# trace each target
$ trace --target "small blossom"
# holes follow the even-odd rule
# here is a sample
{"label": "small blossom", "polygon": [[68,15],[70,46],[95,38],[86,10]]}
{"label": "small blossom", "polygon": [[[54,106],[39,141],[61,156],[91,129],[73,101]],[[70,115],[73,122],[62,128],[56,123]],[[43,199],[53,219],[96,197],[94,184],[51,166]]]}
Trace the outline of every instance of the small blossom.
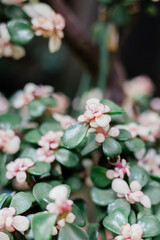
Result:
{"label": "small blossom", "polygon": [[55,150],[57,150],[60,144],[61,138],[63,136],[63,132],[60,132],[62,131],[57,132],[50,131],[43,136],[42,136],[38,143],[41,148],[38,149],[37,152],[38,157],[39,161],[45,161],[50,163],[54,161],[55,159]]}
{"label": "small blossom", "polygon": [[10,40],[10,36],[9,34],[5,23],[1,23],[0,26],[0,58],[3,57],[13,57],[13,59],[17,60],[23,57],[24,57],[25,53],[25,52],[24,48],[18,45],[16,45],[12,44]]}
{"label": "small blossom", "polygon": [[107,178],[112,180],[112,179],[120,177],[122,179],[123,179],[125,174],[127,174],[128,177],[130,175],[130,171],[129,168],[130,168],[125,159],[121,159],[123,160],[116,165],[115,166],[114,170],[107,170],[106,175]]}
{"label": "small blossom", "polygon": [[75,219],[75,215],[71,212],[72,210],[73,201],[68,199],[68,190],[66,186],[62,185],[58,185],[51,190],[49,194],[49,197],[54,200],[54,203],[49,203],[46,208],[48,212],[54,214],[58,215],[57,222],[56,220],[57,225],[53,228],[53,235],[57,235],[58,231],[61,227],[65,226],[66,223],[73,223]]}
{"label": "small blossom", "polygon": [[110,112],[110,108],[107,106],[102,104],[99,99],[93,98],[92,98],[88,100],[86,104],[86,110],[83,115],[79,116],[78,119],[79,122],[85,122],[90,124],[90,126],[94,128],[101,127],[103,128],[108,126],[111,120],[111,116],[105,113],[109,113]]}
{"label": "small blossom", "polygon": [[128,223],[123,225],[122,226],[121,231],[122,235],[120,236],[118,236],[114,239],[117,240],[142,240],[143,229],[142,228],[139,224],[134,224],[130,226],[130,224]]}
{"label": "small blossom", "polygon": [[4,152],[10,154],[14,154],[19,150],[20,144],[20,138],[17,136],[15,134],[13,130],[0,130],[0,149]]}
{"label": "small blossom", "polygon": [[154,90],[154,87],[151,80],[148,76],[139,76],[134,78],[130,81],[126,81],[123,86],[123,89],[127,97],[131,98],[132,99],[136,99],[138,97],[146,95],[151,96]]}
{"label": "small blossom", "polygon": [[20,184],[25,182],[27,177],[26,172],[28,169],[34,165],[34,163],[31,159],[25,158],[18,158],[14,161],[12,161],[6,166],[7,170],[6,175],[7,179],[14,179],[12,178],[16,177],[17,182],[21,183]]}
{"label": "small blossom", "polygon": [[28,105],[31,102],[36,99],[38,99],[44,97],[50,97],[53,92],[53,88],[52,86],[48,86],[38,85],[32,83],[28,83],[24,88],[24,90],[18,93],[13,103],[13,107],[17,109],[19,109],[23,107]]}
{"label": "small blossom", "polygon": [[17,230],[18,231],[22,233],[27,230],[28,230],[29,226],[29,221],[27,217],[22,216],[18,215],[14,216],[16,212],[16,210],[12,207],[8,207],[10,208],[4,208],[0,210],[0,239],[9,240],[9,238],[5,231],[6,229],[9,232],[13,232]]}
{"label": "small blossom", "polygon": [[148,196],[143,194],[143,192],[141,190],[141,186],[139,182],[137,181],[132,181],[130,185],[130,189],[126,181],[123,180],[119,178],[115,179],[114,179],[112,183],[112,190],[116,192],[118,197],[122,198],[125,197],[127,201],[133,204],[136,202],[140,202],[144,207],[149,208],[151,207],[151,202]]}
{"label": "small blossom", "polygon": [[65,95],[63,93],[59,92],[60,93],[54,93],[53,96],[55,98],[57,105],[54,107],[49,107],[49,110],[52,112],[61,113],[59,114],[64,114],[69,106],[69,98]]}
{"label": "small blossom", "polygon": [[74,119],[68,115],[63,115],[56,113],[55,114],[54,112],[53,117],[56,121],[60,122],[61,126],[64,130],[66,129],[74,123],[76,122],[75,119]]}
{"label": "small blossom", "polygon": [[159,112],[160,112],[160,98],[156,97],[158,98],[153,98],[150,103],[150,106],[154,111]]}

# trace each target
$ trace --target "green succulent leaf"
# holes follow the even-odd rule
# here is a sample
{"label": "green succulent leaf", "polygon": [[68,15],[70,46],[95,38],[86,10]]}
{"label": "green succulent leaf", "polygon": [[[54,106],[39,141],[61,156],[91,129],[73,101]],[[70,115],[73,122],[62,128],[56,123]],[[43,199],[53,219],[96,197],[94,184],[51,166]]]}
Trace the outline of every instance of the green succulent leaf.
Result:
{"label": "green succulent leaf", "polygon": [[7,194],[5,193],[1,194],[0,195],[0,205],[2,203],[5,198]]}
{"label": "green succulent leaf", "polygon": [[142,216],[138,221],[138,225],[139,224],[142,226],[143,230],[143,237],[146,238],[152,237],[156,236],[160,234],[160,223],[159,221],[155,216],[151,215],[146,217],[146,215]]}
{"label": "green succulent leaf", "polygon": [[28,158],[35,162],[39,161],[38,160],[38,157],[36,151],[36,149],[29,147],[28,147],[22,151],[20,155],[20,158]]}
{"label": "green succulent leaf", "polygon": [[73,204],[72,207],[72,212],[76,217],[74,223],[77,225],[81,227],[84,227],[86,224],[86,220],[83,215],[80,208],[75,204]]}
{"label": "green succulent leaf", "polygon": [[116,195],[111,189],[107,190],[109,189],[101,189],[94,187],[91,190],[91,195],[92,201],[96,204],[100,206],[106,206],[110,203],[114,201],[116,199]]}
{"label": "green succulent leaf", "polygon": [[108,105],[106,106],[110,107],[111,111],[108,113],[112,115],[117,114],[122,114],[126,113],[125,110],[110,100],[106,99],[102,99],[101,102],[102,103],[105,105]]}
{"label": "green succulent leaf", "polygon": [[51,240],[52,238],[53,227],[55,224],[55,223],[57,216],[49,213],[44,213],[42,212],[35,214],[32,219],[32,223],[31,224],[34,237],[35,240]]}
{"label": "green succulent leaf", "polygon": [[13,19],[21,19],[28,18],[26,14],[22,9],[20,6],[16,5],[8,5],[5,10],[5,14],[8,18]]}
{"label": "green succulent leaf", "polygon": [[37,183],[33,188],[33,194],[36,200],[42,209],[43,210],[47,209],[46,208],[46,205],[51,202],[52,202],[48,195],[49,195],[49,193],[53,187],[51,185],[44,182],[40,182],[42,183]]}
{"label": "green succulent leaf", "polygon": [[116,4],[112,9],[111,14],[111,19],[117,26],[121,27],[128,23],[130,19],[129,11],[128,11],[126,7],[120,4]]}
{"label": "green succulent leaf", "polygon": [[117,141],[113,138],[111,137],[107,137],[109,138],[106,138],[103,144],[103,150],[104,154],[108,157],[115,157],[121,154],[122,150],[122,148],[118,141]]}
{"label": "green succulent leaf", "polygon": [[25,212],[31,207],[33,199],[33,197],[32,197],[28,194],[27,194],[24,192],[18,192],[18,193],[14,195],[11,201],[10,207],[14,207],[16,210],[16,215],[17,215],[21,214]]}
{"label": "green succulent leaf", "polygon": [[135,138],[130,140],[129,140],[125,142],[125,144],[127,148],[130,152],[138,152],[143,149],[145,148],[145,144],[144,143],[141,139],[137,138]]}
{"label": "green succulent leaf", "polygon": [[118,208],[123,208],[125,209],[128,216],[129,216],[131,209],[129,202],[122,198],[123,199],[117,199],[109,204],[108,207],[108,214],[109,214],[113,213],[111,212]]}
{"label": "green succulent leaf", "polygon": [[16,128],[20,127],[22,120],[22,119],[19,114],[13,112],[10,112],[6,113],[0,116],[0,128],[3,129],[18,129]]}
{"label": "green succulent leaf", "polygon": [[7,24],[7,26],[11,39],[12,42],[19,45],[23,45],[28,43],[33,39],[34,35],[33,31],[31,27],[31,25],[28,20],[22,19],[12,19],[14,20],[10,20]]}
{"label": "green succulent leaf", "polygon": [[24,139],[26,142],[30,143],[37,144],[41,137],[41,135],[38,129],[35,129],[28,131],[25,136]]}
{"label": "green succulent leaf", "polygon": [[9,183],[9,181],[6,177],[6,166],[9,155],[0,153],[0,186],[4,187],[5,186]]}
{"label": "green succulent leaf", "polygon": [[85,123],[76,123],[74,124],[73,124],[65,131],[62,139],[63,145],[67,148],[72,149],[78,147],[82,142],[85,139],[88,129],[89,126]]}
{"label": "green succulent leaf", "polygon": [[121,229],[122,225],[128,223],[128,216],[125,209],[123,208],[118,208],[116,209],[110,214],[104,218],[103,222],[103,226],[109,230],[110,231],[117,234],[121,234]]}
{"label": "green succulent leaf", "polygon": [[92,168],[91,171],[91,179],[95,186],[101,188],[107,187],[107,186],[111,184],[111,180],[110,180],[106,177],[106,173],[107,169],[103,167],[97,166],[96,166]]}
{"label": "green succulent leaf", "polygon": [[61,228],[58,236],[58,240],[74,239],[79,240],[89,240],[88,234],[81,228],[74,224],[66,224],[65,226]]}
{"label": "green succulent leaf", "polygon": [[59,149],[55,152],[56,160],[61,164],[65,166],[65,167],[72,168],[77,166],[79,162],[79,158],[77,154],[67,149],[62,148],[60,149]]}
{"label": "green succulent leaf", "polygon": [[98,226],[95,224],[89,224],[87,228],[87,232],[89,236],[89,239],[92,240],[97,240],[98,236]]}
{"label": "green succulent leaf", "polygon": [[156,205],[156,204],[160,203],[160,184],[154,181],[151,182],[146,186],[145,187],[143,190],[144,194],[145,194],[150,198],[152,205]]}
{"label": "green succulent leaf", "polygon": [[130,183],[135,180],[139,182],[143,188],[149,181],[150,179],[150,177],[147,171],[143,168],[139,166],[135,165],[133,166],[132,166],[130,170],[129,183]]}
{"label": "green succulent leaf", "polygon": [[126,141],[132,139],[132,137],[129,131],[128,131],[124,129],[119,129],[120,132],[118,136],[114,138],[117,140],[120,141]]}
{"label": "green succulent leaf", "polygon": [[48,121],[47,121],[41,124],[39,129],[42,135],[43,133],[43,135],[50,131],[62,131],[62,128],[59,123],[53,120],[52,121],[50,120]]}
{"label": "green succulent leaf", "polygon": [[131,226],[132,225],[136,223],[136,215],[134,211],[132,210],[131,209],[130,214],[128,218],[128,222]]}
{"label": "green succulent leaf", "polygon": [[74,192],[79,191],[82,187],[82,182],[80,178],[81,177],[75,176],[71,176],[71,177],[67,179],[65,183],[70,187],[72,192]]}
{"label": "green succulent leaf", "polygon": [[49,163],[45,162],[36,162],[34,166],[30,168],[29,168],[27,172],[33,175],[38,176],[39,176],[49,173],[51,169],[51,165]]}
{"label": "green succulent leaf", "polygon": [[95,138],[96,134],[94,133],[90,133],[89,138],[88,136],[87,141],[84,147],[83,147],[81,151],[81,155],[83,156],[87,155],[91,153],[97,149],[102,145],[100,144],[97,142],[96,142]]}
{"label": "green succulent leaf", "polygon": [[28,106],[29,115],[34,118],[36,118],[42,116],[45,110],[46,110],[46,106],[39,100],[35,100],[31,102]]}
{"label": "green succulent leaf", "polygon": [[46,106],[50,106],[53,107],[57,105],[57,104],[56,100],[52,97],[43,97],[45,98],[41,98],[40,101],[40,102]]}

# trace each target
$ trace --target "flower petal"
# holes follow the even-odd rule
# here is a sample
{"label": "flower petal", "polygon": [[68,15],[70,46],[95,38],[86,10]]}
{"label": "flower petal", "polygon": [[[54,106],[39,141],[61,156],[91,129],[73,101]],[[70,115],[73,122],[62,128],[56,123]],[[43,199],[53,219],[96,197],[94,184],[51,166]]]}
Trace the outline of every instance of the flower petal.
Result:
{"label": "flower petal", "polygon": [[18,215],[19,216],[15,216],[13,220],[13,225],[15,229],[21,232],[22,232],[26,231],[29,227],[29,221],[27,217],[22,216]]}
{"label": "flower petal", "polygon": [[8,235],[6,233],[0,232],[0,239],[3,240],[10,240]]}
{"label": "flower petal", "polygon": [[130,192],[129,186],[128,186],[127,182],[126,182],[123,180],[119,178],[118,179],[114,179],[112,183],[112,187],[113,191],[115,191],[117,193],[126,194]]}
{"label": "flower petal", "polygon": [[63,200],[67,199],[68,193],[68,188],[66,186],[62,185],[59,185],[55,187],[50,191],[49,196],[50,198],[54,200],[59,199]]}
{"label": "flower petal", "polygon": [[109,124],[111,120],[111,116],[109,115],[101,115],[100,117],[96,117],[95,120],[97,124],[101,127],[105,127]]}
{"label": "flower petal", "polygon": [[151,202],[150,198],[146,195],[144,195],[142,196],[140,201],[143,206],[147,208],[151,208]]}

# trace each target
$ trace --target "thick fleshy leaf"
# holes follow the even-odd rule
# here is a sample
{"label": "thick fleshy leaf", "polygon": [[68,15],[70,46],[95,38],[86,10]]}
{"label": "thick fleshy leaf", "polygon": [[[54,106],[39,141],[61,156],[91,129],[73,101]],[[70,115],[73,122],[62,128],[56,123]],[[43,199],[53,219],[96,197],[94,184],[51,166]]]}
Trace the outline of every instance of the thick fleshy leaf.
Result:
{"label": "thick fleshy leaf", "polygon": [[128,217],[126,212],[124,208],[118,208],[116,209],[109,215],[104,218],[103,222],[103,226],[112,232],[117,234],[121,234],[121,229],[122,225],[128,223]]}
{"label": "thick fleshy leaf", "polygon": [[144,194],[148,196],[150,198],[151,202],[152,205],[156,205],[156,204],[160,203],[160,184],[157,182],[156,182],[153,181],[149,183],[143,190]]}
{"label": "thick fleshy leaf", "polygon": [[37,144],[41,137],[41,135],[38,129],[35,129],[28,131],[26,134],[24,138],[26,142],[30,143]]}
{"label": "thick fleshy leaf", "polygon": [[2,193],[4,194],[0,194],[0,204],[3,202],[7,194],[8,193]]}
{"label": "thick fleshy leaf", "polygon": [[69,178],[64,182],[70,187],[72,192],[74,192],[79,191],[82,187],[82,182],[80,178],[81,177],[75,176],[73,176]]}
{"label": "thick fleshy leaf", "polygon": [[41,103],[42,103],[47,106],[56,106],[57,104],[56,100],[52,97],[44,97],[46,98],[42,98],[40,99]]}
{"label": "thick fleshy leaf", "polygon": [[0,116],[0,128],[3,129],[15,129],[19,127],[20,127],[22,119],[21,118],[19,114],[11,112],[7,112],[9,113],[6,113]]}
{"label": "thick fleshy leaf", "polygon": [[126,141],[132,139],[132,137],[129,131],[128,131],[124,129],[119,129],[120,132],[118,136],[114,138],[117,139],[119,141]]}
{"label": "thick fleshy leaf", "polygon": [[34,237],[35,240],[51,240],[52,238],[53,227],[55,224],[55,223],[57,216],[52,214],[46,213],[38,213],[34,215],[32,219],[32,223],[31,224]]}
{"label": "thick fleshy leaf", "polygon": [[110,190],[95,188],[97,187],[93,187],[91,190],[91,195],[92,201],[96,204],[100,206],[107,206],[108,204],[112,202],[116,199],[116,195],[113,191],[109,189]]}
{"label": "thick fleshy leaf", "polygon": [[26,44],[31,41],[34,36],[33,29],[32,31],[31,25],[28,20],[22,19],[14,19],[10,21],[9,21],[7,25],[8,30],[11,38],[11,41],[16,44],[21,45]]}
{"label": "thick fleshy leaf", "polygon": [[89,236],[89,239],[92,240],[97,240],[98,236],[98,226],[95,224],[89,224],[87,228],[87,232]]}
{"label": "thick fleshy leaf", "polygon": [[42,116],[46,108],[46,106],[39,100],[34,100],[36,101],[32,101],[28,106],[28,109],[30,116],[35,118],[38,117]]}
{"label": "thick fleshy leaf", "polygon": [[128,218],[128,222],[131,226],[132,225],[136,223],[136,215],[134,211],[132,210],[131,209],[130,214]]}
{"label": "thick fleshy leaf", "polygon": [[111,184],[111,180],[109,180],[106,176],[106,171],[107,169],[103,167],[97,166],[96,166],[92,168],[91,171],[91,179],[95,186],[100,187],[98,188],[102,188],[106,187]]}
{"label": "thick fleshy leaf", "polygon": [[4,153],[5,154],[0,153],[0,186],[4,187],[5,186],[9,183],[9,181],[6,177],[6,164],[8,160],[9,156],[10,155],[8,155]]}
{"label": "thick fleshy leaf", "polygon": [[33,194],[36,200],[42,209],[43,210],[47,209],[46,208],[46,205],[51,202],[53,201],[49,198],[49,193],[53,187],[49,184],[41,182],[42,183],[38,183],[34,186],[33,190]]}
{"label": "thick fleshy leaf", "polygon": [[86,225],[86,221],[82,213],[81,214],[81,209],[75,204],[73,204],[72,207],[72,212],[76,217],[74,223],[75,224],[81,227],[84,227]]}
{"label": "thick fleshy leaf", "polygon": [[62,128],[58,122],[54,121],[50,121],[52,120],[48,121],[47,121],[41,124],[39,129],[42,135],[43,133],[43,135],[50,131],[62,131]]}
{"label": "thick fleshy leaf", "polygon": [[130,212],[131,209],[130,204],[129,202],[122,198],[123,199],[117,199],[109,204],[108,207],[108,214],[109,214],[113,213],[111,212],[118,208],[123,208],[125,209],[128,216],[129,216]]}
{"label": "thick fleshy leaf", "polygon": [[102,103],[105,105],[109,106],[111,110],[111,111],[108,113],[112,115],[113,114],[124,114],[125,112],[125,110],[110,100],[106,99],[102,99],[101,102]]}
{"label": "thick fleshy leaf", "polygon": [[[38,160],[38,157],[36,151],[36,149],[29,147],[28,147],[22,151],[20,155],[20,158],[28,158],[35,162],[39,161]],[[30,139],[29,140],[30,142]]]}
{"label": "thick fleshy leaf", "polygon": [[26,14],[22,9],[20,6],[16,5],[11,5],[7,6],[5,10],[5,14],[8,18],[13,19],[17,19],[28,18]]}
{"label": "thick fleshy leaf", "polygon": [[104,154],[108,157],[115,157],[121,154],[122,150],[122,148],[118,141],[117,141],[114,139],[110,137],[108,137],[103,144],[103,150]]}
{"label": "thick fleshy leaf", "polygon": [[58,149],[55,153],[56,159],[58,162],[66,167],[70,168],[75,167],[77,166],[79,162],[79,158],[77,154],[67,149],[61,148],[62,149]]}
{"label": "thick fleshy leaf", "polygon": [[96,205],[95,204],[96,212],[96,219],[98,222],[102,221],[107,214],[107,207],[103,207]]}
{"label": "thick fleshy leaf", "polygon": [[66,224],[65,226],[61,228],[58,236],[58,240],[64,240],[69,239],[67,240],[71,239],[70,240],[72,239],[81,240],[89,240],[88,234],[81,228],[74,224]]}
{"label": "thick fleshy leaf", "polygon": [[149,181],[150,179],[149,173],[143,168],[137,165],[133,165],[135,166],[132,166],[130,170],[129,183],[130,183],[135,180],[139,182],[143,188]]}
{"label": "thick fleshy leaf", "polygon": [[34,166],[30,168],[29,168],[27,172],[28,172],[33,175],[39,176],[49,173],[51,169],[51,165],[49,163],[45,162],[36,162]]}
{"label": "thick fleshy leaf", "polygon": [[15,208],[16,210],[16,215],[18,215],[25,212],[31,207],[32,203],[32,199],[29,195],[24,192],[20,192],[16,194],[15,194],[12,199],[11,202],[10,206]]}
{"label": "thick fleshy leaf", "polygon": [[124,5],[120,4],[116,4],[112,9],[111,14],[111,18],[112,22],[113,22],[118,26],[120,27],[123,26],[129,22],[130,18],[130,17],[129,13],[127,9]]}
{"label": "thick fleshy leaf", "polygon": [[13,197],[11,195],[7,197],[7,198],[3,203],[2,208],[8,207],[7,208],[9,207]]}
{"label": "thick fleshy leaf", "polygon": [[65,147],[71,149],[75,148],[80,145],[85,138],[87,133],[88,129],[89,126],[85,123],[77,123],[73,124],[65,131],[63,136],[62,141]]}
{"label": "thick fleshy leaf", "polygon": [[145,144],[144,143],[141,139],[137,138],[135,138],[130,140],[129,140],[125,142],[125,144],[127,148],[130,152],[138,152],[143,149],[145,148]]}
{"label": "thick fleshy leaf", "polygon": [[147,238],[156,236],[160,234],[160,223],[158,219],[154,216],[152,215],[151,217],[151,215],[146,217],[146,215],[145,215],[138,220],[138,224],[140,224],[142,226],[143,230],[143,237]]}
{"label": "thick fleshy leaf", "polygon": [[126,194],[130,192],[129,186],[128,185],[126,181],[122,179],[118,178],[116,180],[115,178],[112,182],[112,188],[114,192],[122,194]]}
{"label": "thick fleshy leaf", "polygon": [[84,156],[89,154],[97,149],[102,145],[100,144],[97,142],[96,142],[95,138],[96,134],[95,133],[91,133],[87,139],[87,141],[85,145],[82,149],[81,151],[81,155]]}

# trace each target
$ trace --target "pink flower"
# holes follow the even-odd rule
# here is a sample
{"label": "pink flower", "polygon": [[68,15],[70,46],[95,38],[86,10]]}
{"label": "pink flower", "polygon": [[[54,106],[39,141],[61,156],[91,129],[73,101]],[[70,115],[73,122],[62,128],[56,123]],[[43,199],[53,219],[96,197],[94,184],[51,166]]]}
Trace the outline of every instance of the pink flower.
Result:
{"label": "pink flower", "polygon": [[75,119],[74,119],[68,115],[63,115],[56,113],[55,114],[54,112],[53,117],[56,121],[60,122],[61,125],[64,130],[66,129],[74,123],[76,122]]}
{"label": "pink flower", "polygon": [[139,224],[133,224],[131,227],[129,223],[122,225],[121,231],[122,235],[116,237],[115,240],[142,240],[143,229],[142,228]]}
{"label": "pink flower", "polygon": [[7,112],[9,108],[9,103],[7,99],[3,96],[4,95],[0,93],[0,114],[3,114]]}
{"label": "pink flower", "polygon": [[12,44],[10,40],[10,36],[9,34],[5,23],[1,23],[0,26],[0,58],[4,56],[5,57],[13,57],[13,59],[17,60],[23,57],[24,57],[25,53],[25,52],[24,48],[18,45],[16,45]]}
{"label": "pink flower", "polygon": [[160,112],[160,98],[156,97],[158,98],[153,98],[150,103],[150,106],[154,111],[159,112]]}
{"label": "pink flower", "polygon": [[151,96],[154,90],[154,85],[153,87],[152,80],[147,76],[142,76],[144,75],[133,78],[131,81],[126,81],[123,86],[123,89],[127,97],[132,99],[136,99],[138,97],[145,95]]}
{"label": "pink flower", "polygon": [[106,127],[102,128],[103,127],[91,128],[89,129],[89,133],[91,132],[95,132],[97,133],[96,136],[95,140],[100,143],[103,143],[107,137],[117,137],[119,134],[119,129],[116,127],[109,128],[111,127],[108,125]]}
{"label": "pink flower", "polygon": [[43,136],[42,136],[38,143],[42,148],[39,148],[37,151],[38,156],[39,160],[40,161],[53,162],[55,159],[54,151],[57,150],[60,144],[61,138],[63,136],[63,132],[59,131],[59,132],[50,131]]}
{"label": "pink flower", "polygon": [[12,178],[16,177],[17,182],[22,183],[24,183],[26,180],[27,176],[26,171],[31,167],[35,164],[34,163],[31,159],[25,158],[18,158],[14,161],[12,161],[6,166],[7,170],[6,175],[7,179],[14,179]]}
{"label": "pink flower", "polygon": [[88,100],[86,104],[86,110],[83,115],[79,116],[78,119],[79,122],[84,122],[89,123],[91,127],[95,128],[100,127],[107,127],[111,120],[111,116],[105,113],[109,113],[110,112],[110,108],[109,107],[102,104],[99,99],[93,98],[92,98]]}
{"label": "pink flower", "polygon": [[129,168],[130,168],[125,159],[121,159],[123,160],[117,164],[114,169],[115,170],[107,170],[106,175],[107,178],[112,180],[112,179],[120,177],[122,179],[123,179],[125,174],[127,174],[128,177],[130,175],[130,171]]}
{"label": "pink flower", "polygon": [[51,107],[49,108],[51,112],[55,112],[57,113],[64,114],[66,111],[69,105],[69,100],[67,96],[60,92],[58,93],[54,93],[53,96],[55,98],[57,105],[55,107]]}
{"label": "pink flower", "polygon": [[12,207],[8,207],[10,208],[4,208],[0,210],[0,239],[2,239],[9,240],[9,239],[8,235],[4,232],[2,231],[7,230],[9,232],[13,232],[17,230],[18,231],[23,233],[25,231],[29,228],[29,221],[27,217],[22,216],[18,215],[14,216],[16,212],[16,210]]}
{"label": "pink flower", "polygon": [[37,85],[33,83],[29,83],[24,87],[24,91],[18,93],[13,103],[13,107],[17,109],[19,109],[27,105],[31,102],[36,99],[38,99],[42,97],[50,97],[53,92],[53,88],[54,87],[50,86]]}
{"label": "pink flower", "polygon": [[49,203],[46,208],[48,212],[54,214],[58,215],[57,222],[56,220],[57,225],[53,228],[53,235],[57,235],[58,232],[57,229],[59,230],[61,227],[65,226],[65,223],[73,223],[75,219],[75,215],[71,212],[72,210],[73,201],[72,200],[68,200],[68,188],[64,185],[58,185],[51,190],[49,194],[49,197],[54,200],[54,203]]}
{"label": "pink flower", "polygon": [[117,193],[117,196],[121,198],[125,197],[127,201],[133,204],[136,202],[140,202],[144,207],[149,208],[151,207],[151,202],[148,196],[143,194],[143,192],[141,190],[141,186],[139,182],[137,181],[132,181],[130,185],[130,189],[126,181],[123,180],[119,178],[112,180],[112,187],[113,191]]}
{"label": "pink flower", "polygon": [[0,130],[0,149],[4,152],[8,153],[9,154],[14,154],[19,150],[20,144],[20,138],[17,136],[15,134],[13,130]]}

